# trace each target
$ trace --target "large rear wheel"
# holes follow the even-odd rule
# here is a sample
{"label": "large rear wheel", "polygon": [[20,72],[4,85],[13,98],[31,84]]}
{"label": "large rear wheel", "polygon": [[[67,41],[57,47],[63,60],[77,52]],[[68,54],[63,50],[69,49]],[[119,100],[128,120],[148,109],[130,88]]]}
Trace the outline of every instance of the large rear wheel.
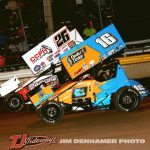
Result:
{"label": "large rear wheel", "polygon": [[116,92],[113,97],[113,101],[114,105],[117,110],[122,111],[128,112],[133,111],[137,109],[138,109],[138,108],[140,104],[140,96],[138,91],[132,87],[126,86],[124,87],[123,87]]}
{"label": "large rear wheel", "polygon": [[39,114],[42,119],[43,120],[48,123],[54,124],[58,122],[63,118],[64,112],[63,108],[59,102],[53,101],[51,101],[49,102],[42,106],[42,107],[39,112]]}

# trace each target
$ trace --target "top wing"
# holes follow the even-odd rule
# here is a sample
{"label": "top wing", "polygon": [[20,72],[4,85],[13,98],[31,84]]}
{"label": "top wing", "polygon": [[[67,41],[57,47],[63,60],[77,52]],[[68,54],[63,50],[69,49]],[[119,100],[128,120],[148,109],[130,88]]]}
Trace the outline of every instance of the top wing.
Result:
{"label": "top wing", "polygon": [[[77,31],[75,32],[75,31],[70,32],[67,28],[68,27],[64,26],[45,40],[44,41],[40,43],[32,49],[22,56],[24,60],[27,64],[34,74],[39,74],[46,70],[50,67],[52,63],[60,61],[59,60],[59,55],[65,52],[76,44],[78,39],[82,42],[83,41]],[[77,36],[76,37],[76,32],[77,32]],[[77,38],[77,39],[74,38],[78,37]]]}
{"label": "top wing", "polygon": [[122,39],[118,32],[113,24],[110,25],[97,33],[91,37],[87,39],[78,45],[75,46],[66,52],[61,55],[60,54],[60,59],[71,77],[73,79],[89,69],[99,63],[106,59],[110,56],[125,48],[125,44]]}

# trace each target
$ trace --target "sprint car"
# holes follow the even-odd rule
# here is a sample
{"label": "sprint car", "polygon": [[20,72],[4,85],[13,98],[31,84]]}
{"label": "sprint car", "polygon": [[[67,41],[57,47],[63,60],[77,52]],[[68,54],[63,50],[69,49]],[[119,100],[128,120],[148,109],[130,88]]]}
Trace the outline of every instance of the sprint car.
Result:
{"label": "sprint car", "polygon": [[101,70],[99,70],[97,78],[91,78],[91,75],[85,75],[78,81],[69,82],[54,92],[51,90],[50,86],[46,86],[42,84],[33,91],[29,92],[28,95],[30,99],[34,105],[37,109],[40,116],[43,120],[49,123],[56,123],[61,120],[65,112],[73,112],[79,110],[88,111],[96,109],[100,110],[109,109],[113,107],[120,111],[130,112],[136,110],[139,106],[141,101],[144,97],[148,95],[148,91],[139,83],[133,80],[129,80],[126,76],[123,70],[118,61],[114,60],[114,61],[108,64],[104,64],[101,66]]}
{"label": "sprint car", "polygon": [[[54,90],[59,87],[59,84],[65,83],[64,74],[62,78],[61,73],[57,73],[61,70],[61,64],[59,60],[59,55],[65,52],[73,46],[83,41],[82,37],[80,35],[76,29],[72,30],[71,32],[64,26],[46,39],[22,56],[24,60],[27,64],[31,70],[36,76],[23,84],[19,81],[17,77],[15,77],[11,79],[0,85],[0,96],[3,100],[7,110],[12,111],[19,111],[23,109],[25,104],[28,100],[27,93],[43,82],[47,84],[50,84],[51,88]],[[60,75],[61,80],[57,79]],[[46,73],[49,72],[48,74]]]}
{"label": "sprint car", "polygon": [[[35,107],[40,117],[45,121],[49,123],[56,123],[62,119],[65,112],[75,111],[79,109],[86,111],[97,109],[109,109],[114,106],[117,110],[122,111],[129,112],[138,109],[140,103],[149,93],[141,84],[133,80],[128,79],[122,67],[120,66],[119,61],[114,59],[113,56],[124,48],[125,48],[125,43],[124,43],[114,25],[112,24],[107,27],[86,40],[70,49],[64,53],[60,55],[60,59],[66,71],[64,71],[64,75],[68,74],[71,79],[71,81],[65,84],[54,92],[48,85],[42,84],[37,87],[28,93],[29,98]],[[92,79],[88,79],[88,77],[92,77]]]}
{"label": "sprint car", "polygon": [[34,77],[29,80],[23,84],[22,85],[17,77],[14,77],[2,84],[1,83],[0,91],[0,95],[2,100],[3,100],[5,107],[8,111],[15,112],[17,112],[23,109],[25,105],[25,103],[29,102],[29,100],[27,96],[28,91],[29,92],[37,86],[42,83],[44,83],[48,85],[50,85],[53,90],[59,86],[59,81],[57,75],[52,75],[47,74],[47,75],[42,76],[38,78],[34,78]]}

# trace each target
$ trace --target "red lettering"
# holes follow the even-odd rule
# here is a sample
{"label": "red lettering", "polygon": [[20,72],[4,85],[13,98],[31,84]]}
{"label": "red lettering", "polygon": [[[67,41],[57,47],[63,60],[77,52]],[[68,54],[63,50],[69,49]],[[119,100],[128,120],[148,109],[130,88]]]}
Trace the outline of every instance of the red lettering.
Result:
{"label": "red lettering", "polygon": [[39,56],[39,54],[34,55],[35,58],[37,59]]}
{"label": "red lettering", "polygon": [[49,52],[48,51],[47,49],[46,49],[44,49],[42,50],[44,54]]}
{"label": "red lettering", "polygon": [[[26,139],[27,139],[28,135],[29,134],[25,134],[23,135],[15,135],[10,137],[10,141],[11,139],[12,141],[10,148],[11,149],[15,149],[13,148],[18,149],[19,149],[23,147]],[[20,141],[19,142],[19,140],[20,140]]]}
{"label": "red lettering", "polygon": [[38,52],[39,56],[42,56],[43,50],[41,50]]}
{"label": "red lettering", "polygon": [[30,60],[33,64],[35,60],[35,58],[33,57],[31,57]]}
{"label": "red lettering", "polygon": [[45,56],[43,55],[49,52],[48,51],[46,48],[45,48],[41,50],[36,54],[32,57],[30,59],[33,64],[39,57]]}
{"label": "red lettering", "polygon": [[83,68],[78,68],[80,69],[75,72],[74,71],[74,75],[77,75],[83,71]]}

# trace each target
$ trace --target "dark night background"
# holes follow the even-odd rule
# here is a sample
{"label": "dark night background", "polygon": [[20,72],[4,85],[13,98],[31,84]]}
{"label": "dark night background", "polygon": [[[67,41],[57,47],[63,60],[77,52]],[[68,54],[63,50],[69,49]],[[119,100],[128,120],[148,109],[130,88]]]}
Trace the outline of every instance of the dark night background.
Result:
{"label": "dark night background", "polygon": [[[111,23],[114,23],[117,27],[123,38],[126,42],[129,41],[141,40],[146,39],[150,39],[150,1],[148,0],[99,0],[100,1],[102,17],[103,25],[104,27]],[[51,2],[53,18],[54,25],[54,29],[55,31],[59,28],[64,25],[62,22],[70,21],[70,24],[67,26],[72,26],[72,28],[77,28],[82,35],[82,33],[83,29],[89,15],[91,14],[96,18],[95,21],[95,25],[98,31],[99,30],[101,29],[99,16],[98,5],[98,0],[82,0],[83,4],[77,5],[76,0],[50,0]],[[28,22],[30,32],[38,42],[44,38],[42,34],[46,31],[46,26],[44,22],[44,17],[43,0],[22,0],[25,4],[24,10],[23,8],[25,19],[26,18],[24,22]],[[1,10],[4,6],[6,0],[1,0],[0,3],[0,8]],[[112,15],[112,17],[109,21],[106,16],[108,15]],[[109,12],[106,12],[108,7],[109,8],[110,8]]]}
{"label": "dark night background", "polygon": [[141,40],[150,38],[150,1],[148,0],[113,0],[114,9],[115,13],[115,19],[114,21],[119,29],[121,33],[121,34],[125,40],[126,41]]}
{"label": "dark night background", "polygon": [[[150,38],[150,1],[148,0],[100,0],[101,5],[101,9],[108,7],[111,7],[111,12],[114,18],[110,21],[107,20],[105,15],[105,11],[101,10],[102,15],[103,19],[103,23],[104,27],[111,23],[112,21],[116,25],[123,38],[126,42],[129,41],[141,40]],[[59,22],[66,20],[71,20],[71,21],[74,25],[76,28],[80,28],[82,26],[83,22],[88,15],[92,13],[93,14],[94,14],[97,19],[97,23],[99,26],[98,28],[100,29],[99,15],[98,11],[97,2],[99,0],[83,0],[83,5],[78,5],[77,7],[75,0],[62,0],[64,1],[58,0],[54,0],[52,4],[54,19],[54,23],[55,27],[59,24]],[[84,18],[80,17],[84,15]],[[79,14],[76,13],[79,12]]]}

